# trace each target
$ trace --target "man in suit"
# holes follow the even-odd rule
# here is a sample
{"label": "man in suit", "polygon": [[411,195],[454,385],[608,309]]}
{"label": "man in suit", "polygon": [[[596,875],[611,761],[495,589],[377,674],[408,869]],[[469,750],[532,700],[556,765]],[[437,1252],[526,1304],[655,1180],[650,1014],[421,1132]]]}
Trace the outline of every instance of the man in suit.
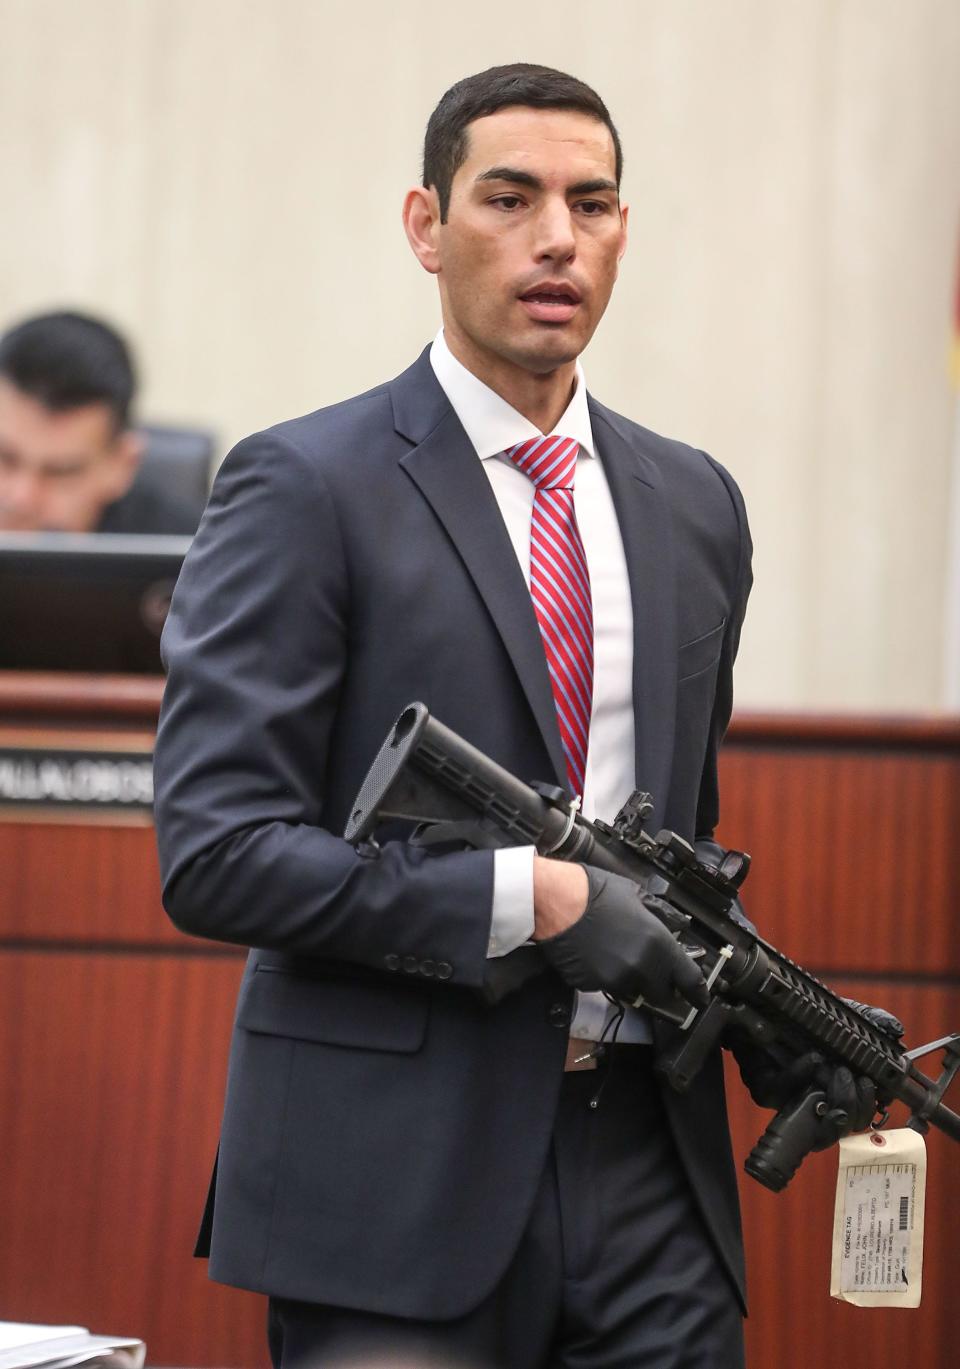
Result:
{"label": "man in suit", "polygon": [[60,311],[23,320],[0,337],[0,531],[32,532],[36,531],[193,534],[197,519],[187,502],[141,473],[142,437],[130,426],[136,379],[128,345],[109,324],[84,313]]}
{"label": "man in suit", "polygon": [[[716,751],[731,712],[731,673],[750,581],[750,539],[736,484],[709,456],[645,430],[590,397],[577,359],[603,315],[626,243],[619,136],[601,99],[577,79],[523,63],[468,77],[445,94],[427,126],[423,184],[408,193],[403,218],[413,253],[439,285],[443,333],[404,374],[373,391],[246,439],[226,459],[178,585],[163,641],[169,677],[156,749],[157,825],[167,910],[183,931],[252,947],[238,1004],[218,1165],[200,1241],[215,1279],[270,1294],[273,1363],[288,1369],[363,1351],[387,1357],[422,1352],[446,1364],[733,1369],[742,1362],[743,1260],[719,1058],[711,1060],[684,1097],[661,1089],[653,1072],[653,1022],[643,1009],[620,1013],[606,1000],[701,1001],[703,980],[627,883],[519,850],[427,852],[396,838],[361,854],[339,837],[367,767],[400,709],[414,698],[514,774],[561,784],[606,820],[638,783],[656,798],[651,822],[709,844],[717,817]],[[492,1006],[482,994],[498,958],[531,939],[541,947],[543,972]],[[553,486],[536,468],[543,452],[564,454],[568,473]]]}

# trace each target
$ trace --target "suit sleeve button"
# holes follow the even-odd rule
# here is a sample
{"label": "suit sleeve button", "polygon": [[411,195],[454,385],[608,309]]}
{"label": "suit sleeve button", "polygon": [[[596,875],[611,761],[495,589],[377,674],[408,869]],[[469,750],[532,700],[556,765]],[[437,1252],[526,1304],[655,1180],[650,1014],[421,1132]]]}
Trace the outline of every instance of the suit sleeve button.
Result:
{"label": "suit sleeve button", "polygon": [[441,961],[436,963],[436,975],[438,979],[445,980],[451,978],[453,971],[452,965],[446,962]]}
{"label": "suit sleeve button", "polygon": [[419,968],[419,961],[415,956],[409,955],[404,958],[402,963],[404,972],[408,974],[414,974],[418,972]]}
{"label": "suit sleeve button", "polygon": [[425,959],[420,963],[419,970],[421,975],[427,977],[434,977],[437,972],[437,967],[434,961],[430,959]]}
{"label": "suit sleeve button", "polygon": [[400,967],[400,957],[395,954],[391,953],[384,956],[384,964],[387,969],[391,971],[397,971]]}

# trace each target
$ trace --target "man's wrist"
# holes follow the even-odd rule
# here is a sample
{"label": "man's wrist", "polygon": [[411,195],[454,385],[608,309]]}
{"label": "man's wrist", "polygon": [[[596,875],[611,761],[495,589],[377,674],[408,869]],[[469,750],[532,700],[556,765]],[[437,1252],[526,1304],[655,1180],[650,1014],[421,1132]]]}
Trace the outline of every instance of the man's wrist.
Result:
{"label": "man's wrist", "polygon": [[588,896],[588,882],[586,872],[582,866],[535,856],[533,876],[534,910],[534,927],[532,938],[535,942],[558,935],[579,920],[585,910]]}

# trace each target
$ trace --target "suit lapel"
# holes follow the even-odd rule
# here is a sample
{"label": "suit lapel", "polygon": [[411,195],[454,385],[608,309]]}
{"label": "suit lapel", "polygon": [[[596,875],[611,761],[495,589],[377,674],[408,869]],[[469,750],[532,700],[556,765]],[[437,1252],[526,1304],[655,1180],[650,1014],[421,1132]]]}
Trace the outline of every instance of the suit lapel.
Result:
{"label": "suit lapel", "polygon": [[671,517],[665,501],[659,470],[644,453],[635,435],[613,413],[590,399],[589,404],[594,436],[617,513],[626,557],[633,613],[634,644],[633,681],[637,785],[651,792],[655,802],[654,825],[658,827],[666,804],[674,737],[677,661],[677,595],[675,551]]}
{"label": "suit lapel", "polygon": [[416,445],[401,457],[400,465],[432,508],[465,565],[505,647],[534,716],[560,783],[565,781],[566,765],[543,647],[527,586],[486,474],[464,430],[435,377],[426,351],[419,360],[390,386],[397,431]]}

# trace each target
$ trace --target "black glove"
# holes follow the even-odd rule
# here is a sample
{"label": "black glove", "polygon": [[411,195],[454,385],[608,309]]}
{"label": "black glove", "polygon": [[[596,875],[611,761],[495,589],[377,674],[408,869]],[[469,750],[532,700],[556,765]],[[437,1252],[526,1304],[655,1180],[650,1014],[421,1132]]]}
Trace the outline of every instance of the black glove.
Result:
{"label": "black glove", "polygon": [[587,907],[580,919],[560,934],[537,942],[544,956],[565,982],[575,988],[590,991],[601,990],[630,1005],[640,998],[652,1006],[666,1008],[674,1012],[681,1008],[677,994],[695,1006],[706,1006],[711,999],[702,974],[660,920],[644,904],[640,890],[630,879],[585,866],[589,888]]}
{"label": "black glove", "polygon": [[[824,1091],[827,1110],[821,1121],[821,1138],[812,1149],[826,1149],[841,1137],[867,1128],[877,1111],[876,1089],[867,1076],[854,1076],[848,1067],[830,1062],[823,1054],[813,1051],[791,1059],[775,1045],[769,1048],[756,1044],[743,1030],[733,1029],[727,1042],[737,1061],[742,1078],[753,1099],[759,1106],[779,1111],[812,1087]],[[843,1001],[859,1012],[875,1027],[896,1041],[904,1034],[902,1024],[886,1010],[850,1000]]]}

